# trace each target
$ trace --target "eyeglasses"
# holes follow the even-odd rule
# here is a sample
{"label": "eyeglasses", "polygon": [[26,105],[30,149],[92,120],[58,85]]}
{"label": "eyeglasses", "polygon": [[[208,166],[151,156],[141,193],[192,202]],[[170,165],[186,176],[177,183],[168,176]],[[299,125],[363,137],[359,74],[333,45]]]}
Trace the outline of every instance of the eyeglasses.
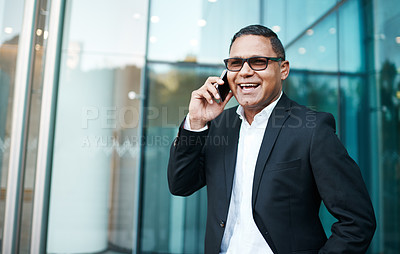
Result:
{"label": "eyeglasses", "polygon": [[247,62],[252,70],[257,71],[265,70],[267,68],[268,64],[268,60],[275,61],[279,61],[283,60],[282,58],[264,57],[258,56],[254,56],[256,57],[244,58],[230,58],[224,59],[224,61],[226,68],[230,71],[237,72],[241,70],[245,62]]}

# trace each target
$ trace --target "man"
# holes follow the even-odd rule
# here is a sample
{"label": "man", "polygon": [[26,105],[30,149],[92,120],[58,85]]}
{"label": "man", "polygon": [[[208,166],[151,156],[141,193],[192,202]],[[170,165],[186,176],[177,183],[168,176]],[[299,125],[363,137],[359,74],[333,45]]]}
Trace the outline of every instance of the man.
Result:
{"label": "man", "polygon": [[[341,144],[335,133],[335,122],[332,114],[315,112],[290,100],[282,91],[282,82],[289,76],[289,63],[285,58],[284,49],[276,34],[268,28],[258,25],[252,25],[242,29],[233,37],[230,48],[230,57],[224,61],[228,70],[227,84],[217,77],[209,77],[203,86],[192,93],[188,114],[171,148],[168,169],[169,188],[172,194],[184,196],[190,195],[202,187],[207,185],[208,206],[205,245],[205,253],[358,253],[366,252],[376,227],[374,214],[370,199],[358,167]],[[322,199],[330,213],[339,220],[331,226],[332,236],[327,240],[318,215]],[[229,85],[231,92],[222,103],[215,85]],[[224,107],[233,95],[237,100],[240,106],[223,111]],[[225,142],[216,142],[217,138]]]}

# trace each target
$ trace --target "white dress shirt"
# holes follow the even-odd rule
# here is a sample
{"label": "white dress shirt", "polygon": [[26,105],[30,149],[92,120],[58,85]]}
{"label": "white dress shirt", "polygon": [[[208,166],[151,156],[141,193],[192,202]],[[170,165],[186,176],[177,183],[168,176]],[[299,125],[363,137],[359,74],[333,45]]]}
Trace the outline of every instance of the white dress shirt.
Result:
{"label": "white dress shirt", "polygon": [[[239,138],[235,172],[227,221],[221,245],[220,254],[256,254],[260,253],[265,254],[274,254],[258,229],[254,221],[252,213],[252,194],[253,180],[256,162],[268,121],[272,111],[281,97],[282,93],[280,97],[256,115],[251,125],[247,121],[244,115],[244,109],[239,105],[237,109],[237,113],[242,121]],[[189,116],[185,120],[184,128],[190,130]],[[207,130],[206,126],[200,130]]]}
{"label": "white dress shirt", "polygon": [[252,213],[252,191],[255,166],[268,121],[272,111],[281,97],[282,93],[280,97],[256,115],[251,125],[247,121],[245,117],[243,108],[239,105],[237,112],[242,121],[239,138],[235,172],[229,209],[225,232],[222,241],[220,253],[235,254],[244,254],[248,253],[255,254],[259,253],[266,254],[272,254],[272,251],[255,224]]}

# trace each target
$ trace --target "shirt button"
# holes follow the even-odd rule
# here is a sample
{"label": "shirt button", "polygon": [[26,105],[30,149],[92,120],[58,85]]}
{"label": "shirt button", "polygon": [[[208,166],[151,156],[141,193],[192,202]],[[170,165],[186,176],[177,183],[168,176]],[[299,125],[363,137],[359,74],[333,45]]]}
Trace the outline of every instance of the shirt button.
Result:
{"label": "shirt button", "polygon": [[225,222],[221,220],[219,224],[221,228],[224,228],[225,226]]}

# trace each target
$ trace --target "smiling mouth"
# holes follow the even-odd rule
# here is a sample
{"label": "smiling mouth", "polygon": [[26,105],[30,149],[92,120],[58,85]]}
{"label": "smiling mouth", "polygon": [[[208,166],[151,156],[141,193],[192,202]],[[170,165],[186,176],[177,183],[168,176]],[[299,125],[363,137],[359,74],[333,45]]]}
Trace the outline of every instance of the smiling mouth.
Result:
{"label": "smiling mouth", "polygon": [[254,89],[258,87],[260,85],[258,84],[239,84],[239,86],[241,89],[248,90]]}

